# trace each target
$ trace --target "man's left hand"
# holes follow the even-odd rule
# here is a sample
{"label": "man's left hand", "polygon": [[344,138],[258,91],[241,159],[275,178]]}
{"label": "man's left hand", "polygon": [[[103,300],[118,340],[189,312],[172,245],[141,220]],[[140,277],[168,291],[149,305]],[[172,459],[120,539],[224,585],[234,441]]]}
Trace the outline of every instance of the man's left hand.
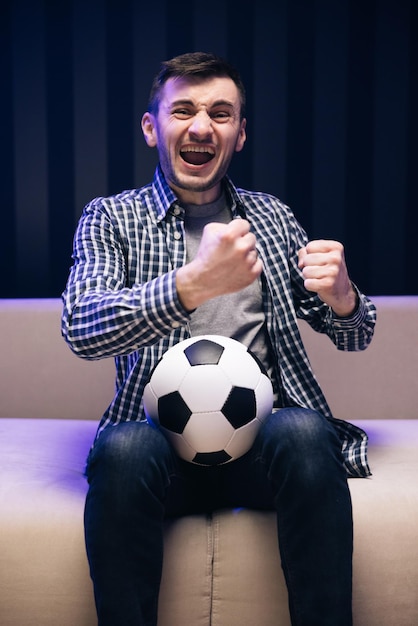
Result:
{"label": "man's left hand", "polygon": [[355,310],[357,302],[357,297],[349,277],[346,265],[343,245],[337,241],[327,240],[315,240],[310,242],[298,252],[299,267],[302,271],[305,288],[310,291],[317,293],[321,300],[330,306],[337,316],[344,317],[351,315]]}

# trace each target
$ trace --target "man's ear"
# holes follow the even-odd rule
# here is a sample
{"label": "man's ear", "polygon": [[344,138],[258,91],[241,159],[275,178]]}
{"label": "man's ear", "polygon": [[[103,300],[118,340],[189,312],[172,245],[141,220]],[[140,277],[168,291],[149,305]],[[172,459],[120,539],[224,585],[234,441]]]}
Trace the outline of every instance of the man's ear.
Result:
{"label": "man's ear", "polygon": [[246,140],[246,120],[244,117],[241,121],[240,129],[236,144],[235,149],[236,152],[240,152],[243,148]]}
{"label": "man's ear", "polygon": [[157,143],[157,137],[154,117],[151,113],[147,112],[142,116],[141,125],[144,137],[146,142],[149,147],[156,147]]}

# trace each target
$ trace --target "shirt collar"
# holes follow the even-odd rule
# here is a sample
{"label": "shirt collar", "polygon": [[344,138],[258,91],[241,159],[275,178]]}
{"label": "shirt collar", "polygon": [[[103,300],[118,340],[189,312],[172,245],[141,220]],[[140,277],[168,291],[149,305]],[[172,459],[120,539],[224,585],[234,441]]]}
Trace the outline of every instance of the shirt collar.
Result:
{"label": "shirt collar", "polygon": [[171,207],[177,202],[177,198],[173,191],[169,186],[162,171],[160,164],[156,167],[152,185],[157,212],[157,221],[159,222],[163,220]]}
{"label": "shirt collar", "polygon": [[[178,202],[178,198],[168,184],[162,171],[160,164],[156,168],[152,185],[157,211],[157,221],[160,222],[165,218],[169,210],[175,206]],[[245,211],[236,188],[229,177],[225,176],[223,180],[223,185],[233,216],[245,217]]]}
{"label": "shirt collar", "polygon": [[230,204],[230,206],[233,218],[239,217],[246,218],[245,208],[239,194],[238,190],[232,182],[228,175],[226,175],[223,180],[224,189]]}

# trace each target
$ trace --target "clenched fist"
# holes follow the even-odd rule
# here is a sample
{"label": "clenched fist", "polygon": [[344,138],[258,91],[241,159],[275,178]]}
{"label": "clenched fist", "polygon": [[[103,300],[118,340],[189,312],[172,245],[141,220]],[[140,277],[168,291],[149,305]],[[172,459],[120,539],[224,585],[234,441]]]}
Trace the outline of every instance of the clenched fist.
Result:
{"label": "clenched fist", "polygon": [[254,234],[250,232],[250,225],[245,219],[236,219],[227,224],[217,223],[211,223],[205,226],[196,256],[192,261],[178,270],[176,278],[176,285],[179,298],[186,310],[193,310],[206,301],[217,296],[238,291],[246,287],[259,277],[263,267],[256,250],[256,240]]}
{"label": "clenched fist", "polygon": [[305,288],[310,291],[317,293],[321,300],[328,304],[339,317],[349,316],[356,309],[356,295],[349,277],[346,265],[343,245],[337,241],[327,240],[315,240],[310,242],[298,252],[299,266],[303,273]]}

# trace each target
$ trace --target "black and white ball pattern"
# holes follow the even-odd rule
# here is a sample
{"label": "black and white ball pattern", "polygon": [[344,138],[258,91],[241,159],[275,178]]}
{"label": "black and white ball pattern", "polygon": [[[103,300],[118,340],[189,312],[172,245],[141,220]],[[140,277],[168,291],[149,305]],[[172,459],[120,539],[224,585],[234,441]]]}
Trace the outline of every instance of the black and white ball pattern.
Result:
{"label": "black and white ball pattern", "polygon": [[246,453],[251,447],[262,422],[271,413],[273,404],[273,392],[271,382],[259,361],[243,344],[230,338],[216,335],[205,335],[188,339],[176,345],[166,352],[153,371],[145,388],[143,398],[146,417],[150,424],[161,428],[180,457],[190,462],[207,466],[230,462]]}

